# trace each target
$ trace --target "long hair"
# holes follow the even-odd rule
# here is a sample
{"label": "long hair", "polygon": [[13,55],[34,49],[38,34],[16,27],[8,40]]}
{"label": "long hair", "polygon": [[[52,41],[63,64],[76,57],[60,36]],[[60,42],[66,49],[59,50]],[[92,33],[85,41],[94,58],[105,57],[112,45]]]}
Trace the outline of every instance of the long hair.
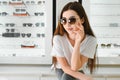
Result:
{"label": "long hair", "polygon": [[[84,18],[84,23],[83,23],[85,34],[91,35],[91,36],[95,37],[95,36],[91,28],[86,14],[84,9],[80,3],[75,1],[76,2],[70,2],[64,6],[64,7],[61,12],[60,17],[61,20],[63,12],[67,11],[68,10],[74,10],[81,19]],[[61,25],[60,21],[58,21],[58,24],[56,29],[54,33],[54,35],[58,35],[63,36],[65,32],[67,35],[67,33],[64,28],[62,24]],[[96,56],[95,54],[94,59],[92,59],[88,58],[88,66],[90,70],[90,73],[92,73],[94,68],[95,68]],[[55,64],[57,60],[56,61],[56,57],[53,57],[53,64]]]}

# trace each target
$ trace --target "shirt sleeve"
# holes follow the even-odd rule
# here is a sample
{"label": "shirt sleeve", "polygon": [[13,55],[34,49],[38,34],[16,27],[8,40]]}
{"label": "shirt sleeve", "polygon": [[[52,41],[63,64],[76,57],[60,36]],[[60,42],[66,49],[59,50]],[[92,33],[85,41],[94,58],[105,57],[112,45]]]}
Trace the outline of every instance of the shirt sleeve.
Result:
{"label": "shirt sleeve", "polygon": [[81,54],[89,58],[92,58],[93,59],[95,54],[97,45],[97,41],[95,37],[90,36],[86,41],[85,40],[84,46],[81,50],[80,48],[81,52]]}
{"label": "shirt sleeve", "polygon": [[62,47],[62,45],[61,41],[60,36],[54,36],[53,41],[53,45],[51,53],[52,56],[64,57],[64,53]]}

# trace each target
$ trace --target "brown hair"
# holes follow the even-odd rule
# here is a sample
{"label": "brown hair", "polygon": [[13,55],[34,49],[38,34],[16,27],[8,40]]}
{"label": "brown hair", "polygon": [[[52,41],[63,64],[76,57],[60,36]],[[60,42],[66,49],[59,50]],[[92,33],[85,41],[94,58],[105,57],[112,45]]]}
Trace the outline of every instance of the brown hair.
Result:
{"label": "brown hair", "polygon": [[[70,2],[64,6],[64,9],[63,7],[62,11],[60,15],[60,20],[62,17],[63,12],[64,12],[68,10],[74,10],[81,19],[84,18],[84,23],[83,24],[85,32],[85,34],[91,35],[91,36],[95,37],[95,35],[94,35],[89,23],[87,16],[84,9],[80,3],[75,1],[76,2]],[[58,20],[58,24],[56,29],[54,33],[54,35],[59,35],[63,36],[65,32],[67,35],[67,33],[63,27],[63,26]],[[95,68],[96,56],[95,54],[94,59],[90,59],[89,57],[88,62],[88,66],[90,70],[90,73],[92,73],[94,68]],[[53,57],[53,64],[55,64],[57,62],[56,57]]]}

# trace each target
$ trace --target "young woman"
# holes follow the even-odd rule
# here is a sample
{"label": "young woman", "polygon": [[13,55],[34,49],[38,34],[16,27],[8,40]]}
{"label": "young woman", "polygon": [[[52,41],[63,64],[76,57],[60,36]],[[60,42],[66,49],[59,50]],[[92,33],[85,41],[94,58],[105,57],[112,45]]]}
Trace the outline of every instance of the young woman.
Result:
{"label": "young woman", "polygon": [[93,79],[85,74],[84,75],[84,70],[87,64],[89,64],[88,65],[90,69],[91,74],[92,72],[94,67],[96,47],[97,43],[96,39],[90,27],[90,25],[88,21],[88,19],[84,10],[82,6],[79,2],[71,2],[67,4],[66,4],[63,9],[60,15],[60,20],[58,23],[58,25],[54,34],[53,41],[53,46],[51,54],[52,54],[53,58],[53,65],[56,69],[56,72],[58,76],[59,80],[91,80]]}

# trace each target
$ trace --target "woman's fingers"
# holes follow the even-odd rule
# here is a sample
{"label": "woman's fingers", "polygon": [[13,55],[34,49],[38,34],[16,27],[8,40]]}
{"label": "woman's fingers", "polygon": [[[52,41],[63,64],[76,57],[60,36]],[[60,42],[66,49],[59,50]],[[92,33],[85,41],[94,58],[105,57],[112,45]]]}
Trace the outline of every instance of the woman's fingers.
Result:
{"label": "woman's fingers", "polygon": [[79,24],[75,26],[79,29],[79,30],[84,31],[84,28],[82,24],[78,23]]}

